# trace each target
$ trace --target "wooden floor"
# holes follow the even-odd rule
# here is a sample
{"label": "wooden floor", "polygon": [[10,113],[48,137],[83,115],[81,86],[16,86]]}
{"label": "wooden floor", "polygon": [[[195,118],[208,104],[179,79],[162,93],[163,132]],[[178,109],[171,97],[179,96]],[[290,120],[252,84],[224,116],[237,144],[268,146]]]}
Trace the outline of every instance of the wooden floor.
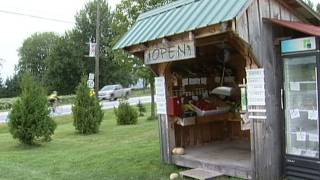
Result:
{"label": "wooden floor", "polygon": [[251,179],[251,155],[250,146],[249,142],[241,141],[226,141],[222,142],[214,142],[214,143],[199,147],[185,148],[185,155],[178,156],[178,155],[173,156],[173,163],[179,166],[191,168],[201,168],[205,169],[218,171],[223,173],[228,176],[237,177],[247,179]]}

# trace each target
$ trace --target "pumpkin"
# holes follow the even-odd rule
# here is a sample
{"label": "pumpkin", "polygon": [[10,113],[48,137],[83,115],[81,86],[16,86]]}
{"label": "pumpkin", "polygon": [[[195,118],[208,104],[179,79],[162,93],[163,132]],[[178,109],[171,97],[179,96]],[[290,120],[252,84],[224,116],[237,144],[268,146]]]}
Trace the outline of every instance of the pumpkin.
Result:
{"label": "pumpkin", "polygon": [[174,180],[179,178],[179,175],[176,173],[171,173],[170,176],[170,180]]}

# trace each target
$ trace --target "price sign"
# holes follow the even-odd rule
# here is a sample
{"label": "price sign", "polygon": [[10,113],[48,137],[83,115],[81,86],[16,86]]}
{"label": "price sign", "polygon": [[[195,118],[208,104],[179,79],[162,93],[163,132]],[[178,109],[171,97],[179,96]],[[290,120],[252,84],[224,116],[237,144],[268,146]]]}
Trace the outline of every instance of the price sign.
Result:
{"label": "price sign", "polygon": [[307,136],[309,136],[309,141],[314,142],[319,142],[319,135],[315,134],[311,134],[311,133]]}
{"label": "price sign", "polygon": [[305,132],[298,132],[296,133],[297,137],[297,141],[301,141],[305,142],[307,138],[307,133]]}
{"label": "price sign", "polygon": [[318,120],[318,111],[308,111],[308,119],[311,120]]}
{"label": "price sign", "polygon": [[157,108],[157,114],[167,114],[167,108],[166,97],[165,78],[163,77],[156,77],[155,79],[155,83],[156,99],[155,97]]}
{"label": "price sign", "polygon": [[266,105],[265,98],[265,88],[264,73],[264,69],[249,69],[251,70],[246,70],[247,76],[247,93],[248,105],[251,106],[264,106]]}
{"label": "price sign", "polygon": [[292,109],[294,110],[290,110],[290,115],[291,119],[301,118],[300,117],[300,113],[299,109]]}

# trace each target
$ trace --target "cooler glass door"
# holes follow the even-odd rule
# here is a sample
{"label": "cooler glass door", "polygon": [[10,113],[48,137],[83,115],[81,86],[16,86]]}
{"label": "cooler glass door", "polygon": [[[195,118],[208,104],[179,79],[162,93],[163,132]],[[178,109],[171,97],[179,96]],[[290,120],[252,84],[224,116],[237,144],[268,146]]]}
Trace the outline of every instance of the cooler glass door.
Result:
{"label": "cooler glass door", "polygon": [[309,56],[284,58],[284,84],[285,104],[284,108],[285,112],[285,123],[286,133],[285,131],[286,139],[286,154],[296,156],[319,159],[319,127],[318,108],[318,104],[317,65],[317,55]]}

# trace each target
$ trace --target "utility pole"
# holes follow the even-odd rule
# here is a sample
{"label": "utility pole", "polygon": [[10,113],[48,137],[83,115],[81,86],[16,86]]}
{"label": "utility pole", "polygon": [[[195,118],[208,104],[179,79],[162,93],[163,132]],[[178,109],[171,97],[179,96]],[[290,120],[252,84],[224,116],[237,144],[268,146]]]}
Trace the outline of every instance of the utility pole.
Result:
{"label": "utility pole", "polygon": [[100,14],[99,1],[97,1],[97,12],[96,29],[96,46],[95,63],[95,92],[98,97],[99,85],[99,65],[100,49]]}

